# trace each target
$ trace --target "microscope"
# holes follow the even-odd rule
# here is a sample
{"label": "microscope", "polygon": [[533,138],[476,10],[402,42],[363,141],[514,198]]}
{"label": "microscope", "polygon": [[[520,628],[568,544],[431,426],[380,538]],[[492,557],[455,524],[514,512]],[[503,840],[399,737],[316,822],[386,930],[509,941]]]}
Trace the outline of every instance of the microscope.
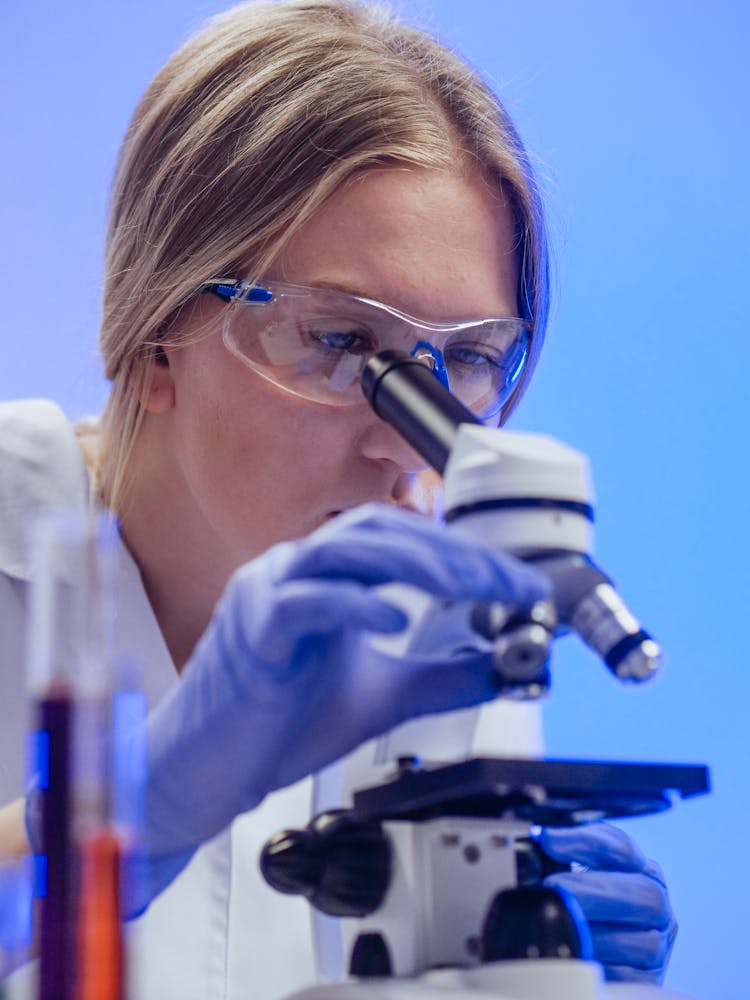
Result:
{"label": "microscope", "polygon": [[411,614],[407,636],[378,639],[396,656],[399,642],[421,651],[459,651],[468,641],[490,652],[499,696],[491,706],[412,721],[361,748],[342,766],[344,807],[323,811],[303,830],[282,830],[265,845],[260,862],[265,879],[278,891],[305,896],[318,911],[341,918],[348,980],[307,988],[288,1000],[561,1000],[688,1000],[651,984],[604,983],[601,967],[592,961],[586,923],[574,899],[541,883],[550,872],[570,869],[544,855],[531,834],[536,826],[568,826],[667,810],[676,794],[684,798],[709,791],[708,770],[703,766],[543,759],[539,702],[550,687],[549,655],[552,639],[568,632],[578,635],[622,683],[642,683],[658,671],[661,651],[593,560],[592,493],[585,456],[547,436],[488,428],[451,395],[423,362],[399,351],[385,351],[370,360],[363,375],[363,391],[377,415],[391,424],[443,477],[447,529],[479,540],[533,564],[551,580],[551,598],[523,612],[500,605],[444,605],[410,588],[391,586],[385,592]]}

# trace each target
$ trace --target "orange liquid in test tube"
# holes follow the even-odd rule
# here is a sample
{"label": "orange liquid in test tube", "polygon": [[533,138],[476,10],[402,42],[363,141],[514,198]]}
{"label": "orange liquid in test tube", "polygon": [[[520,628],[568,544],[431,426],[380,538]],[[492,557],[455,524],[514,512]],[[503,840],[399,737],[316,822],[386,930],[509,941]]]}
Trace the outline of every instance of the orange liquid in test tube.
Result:
{"label": "orange liquid in test tube", "polygon": [[109,830],[94,833],[83,845],[81,854],[82,870],[79,928],[78,986],[75,1000],[124,1000],[124,973],[123,938],[120,910],[121,845],[117,836]]}

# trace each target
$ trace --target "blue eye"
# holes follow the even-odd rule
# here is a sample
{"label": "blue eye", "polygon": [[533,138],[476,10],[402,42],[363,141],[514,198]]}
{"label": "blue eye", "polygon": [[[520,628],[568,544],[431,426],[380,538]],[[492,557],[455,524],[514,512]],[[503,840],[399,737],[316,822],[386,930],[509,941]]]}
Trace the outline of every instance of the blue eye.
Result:
{"label": "blue eye", "polygon": [[313,335],[313,338],[326,346],[338,351],[353,351],[364,349],[369,346],[365,340],[358,334],[352,331],[346,331],[338,332],[333,331],[326,333],[317,333]]}
{"label": "blue eye", "polygon": [[333,353],[342,353],[360,355],[372,353],[376,348],[374,339],[368,330],[358,327],[347,329],[346,324],[339,321],[316,321],[312,322],[308,321],[298,327],[298,332],[304,336],[312,345]]}
{"label": "blue eye", "polygon": [[461,344],[449,346],[445,353],[446,363],[450,365],[461,365],[474,368],[483,366],[502,367],[502,357],[494,350],[484,345]]}

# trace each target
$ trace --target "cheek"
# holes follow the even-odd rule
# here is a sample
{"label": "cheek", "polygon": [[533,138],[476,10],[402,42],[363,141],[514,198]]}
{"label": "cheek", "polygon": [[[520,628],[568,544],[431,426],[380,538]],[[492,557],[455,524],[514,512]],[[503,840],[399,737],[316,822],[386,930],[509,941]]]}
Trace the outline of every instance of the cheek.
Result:
{"label": "cheek", "polygon": [[182,410],[182,417],[179,423],[184,451],[201,462],[213,465],[232,458],[232,454],[240,445],[243,436],[237,432],[243,425],[243,417],[238,411],[238,400],[234,394],[222,385],[222,381],[212,377],[193,380],[191,397]]}
{"label": "cheek", "polygon": [[355,435],[342,412],[312,404],[269,387],[256,402],[260,404],[252,418],[252,440],[247,442],[249,452],[260,466],[266,469],[285,490],[294,489],[300,494],[300,501],[312,500],[329,485],[335,485],[349,474],[355,450]]}
{"label": "cheek", "polygon": [[198,446],[212,463],[228,463],[251,460],[255,464],[284,465],[309,467],[316,463],[328,468],[342,461],[344,455],[353,453],[358,425],[357,408],[334,408],[310,402],[283,391],[236,361],[224,348],[219,338],[210,338],[189,348],[177,373],[177,411],[182,413],[181,426],[183,445]]}
{"label": "cheek", "polygon": [[287,518],[317,502],[331,485],[335,485],[348,474],[354,452],[355,434],[345,412],[312,404],[283,392],[253,373],[235,365],[227,370],[204,370],[202,378],[194,380],[194,394],[190,401],[189,415],[182,423],[182,445],[190,457],[191,477],[201,491],[212,495],[212,505],[246,508],[249,503],[266,517],[273,517],[276,506],[280,515]]}
{"label": "cheek", "polygon": [[252,437],[247,428],[248,417],[252,413],[238,373],[232,371],[215,344],[200,342],[186,348],[175,369],[176,404],[174,414],[175,450],[183,472],[188,490],[199,497],[227,489],[232,483],[232,471],[243,467]]}

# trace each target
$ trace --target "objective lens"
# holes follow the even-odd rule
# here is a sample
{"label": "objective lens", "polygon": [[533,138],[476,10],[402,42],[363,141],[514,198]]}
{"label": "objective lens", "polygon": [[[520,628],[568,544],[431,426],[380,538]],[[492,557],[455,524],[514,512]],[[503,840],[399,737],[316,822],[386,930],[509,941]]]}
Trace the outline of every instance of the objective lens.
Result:
{"label": "objective lens", "polygon": [[661,650],[649,634],[645,632],[611,585],[607,583],[600,583],[578,603],[569,619],[569,624],[591,648],[597,652],[616,676],[623,681],[645,681],[659,669],[661,662]]}

